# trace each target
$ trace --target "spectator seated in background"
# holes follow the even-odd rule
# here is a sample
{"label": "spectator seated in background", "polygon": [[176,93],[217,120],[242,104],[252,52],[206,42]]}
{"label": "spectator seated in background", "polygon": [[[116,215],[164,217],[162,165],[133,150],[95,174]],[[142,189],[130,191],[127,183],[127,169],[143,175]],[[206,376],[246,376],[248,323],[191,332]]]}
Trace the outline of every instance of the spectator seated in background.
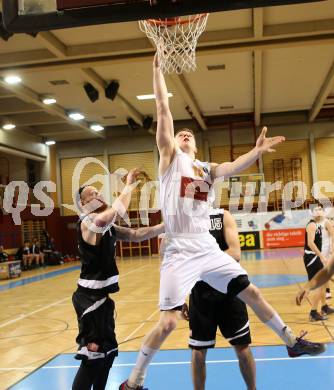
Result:
{"label": "spectator seated in background", "polygon": [[55,239],[52,237],[51,237],[46,247],[46,249],[52,251],[52,252],[56,252],[55,245]]}
{"label": "spectator seated in background", "polygon": [[45,263],[49,265],[59,265],[64,263],[64,259],[62,255],[59,251],[56,250],[55,242],[54,238],[49,236],[49,235],[45,230],[44,233],[46,241],[46,245],[44,250],[43,250],[45,257]]}
{"label": "spectator seated in background", "polygon": [[50,236],[48,232],[46,231],[48,230],[43,230],[43,233],[42,233],[44,237],[45,241],[45,248],[47,251],[52,250],[54,250],[55,249],[51,247],[52,245],[52,240],[54,244],[54,239],[52,236],[50,239]]}
{"label": "spectator seated in background", "polygon": [[31,247],[31,253],[33,256],[33,260],[35,260],[36,264],[36,266],[44,267],[45,266],[44,261],[44,254],[42,250],[41,251],[41,246],[40,242],[37,238],[33,238],[33,243]]}
{"label": "spectator seated in background", "polygon": [[23,246],[21,246],[16,254],[16,260],[21,260],[22,262],[22,270],[24,271],[28,270],[32,268],[32,264],[33,256],[31,252],[31,245],[29,241],[25,241]]}
{"label": "spectator seated in background", "polygon": [[5,251],[4,253],[4,248],[1,244],[0,247],[0,260],[1,264],[3,262],[7,262],[8,260],[8,255]]}

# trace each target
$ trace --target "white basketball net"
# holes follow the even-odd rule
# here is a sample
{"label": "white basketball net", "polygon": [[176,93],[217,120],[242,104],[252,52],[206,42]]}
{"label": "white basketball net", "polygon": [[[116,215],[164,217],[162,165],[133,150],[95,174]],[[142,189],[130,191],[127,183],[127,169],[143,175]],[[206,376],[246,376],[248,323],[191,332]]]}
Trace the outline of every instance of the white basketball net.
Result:
{"label": "white basketball net", "polygon": [[161,69],[163,73],[173,73],[180,74],[184,72],[194,71],[196,68],[196,48],[198,39],[205,29],[209,14],[198,14],[190,16],[171,19],[152,19],[139,21],[140,28],[148,37],[154,41],[158,53]]}

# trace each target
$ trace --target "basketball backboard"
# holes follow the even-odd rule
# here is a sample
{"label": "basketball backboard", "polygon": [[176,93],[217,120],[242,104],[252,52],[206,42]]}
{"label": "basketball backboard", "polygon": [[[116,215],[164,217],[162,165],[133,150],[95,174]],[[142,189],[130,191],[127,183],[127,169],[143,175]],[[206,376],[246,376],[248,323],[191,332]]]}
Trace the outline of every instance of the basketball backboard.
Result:
{"label": "basketball backboard", "polygon": [[208,12],[214,12],[250,8],[324,1],[326,0],[213,0],[178,0],[174,3],[170,0],[161,0],[154,6],[150,6],[150,0],[2,0],[2,13],[3,25],[7,31],[15,33],[33,33],[51,30],[107,23],[129,21],[152,18],[164,18]]}

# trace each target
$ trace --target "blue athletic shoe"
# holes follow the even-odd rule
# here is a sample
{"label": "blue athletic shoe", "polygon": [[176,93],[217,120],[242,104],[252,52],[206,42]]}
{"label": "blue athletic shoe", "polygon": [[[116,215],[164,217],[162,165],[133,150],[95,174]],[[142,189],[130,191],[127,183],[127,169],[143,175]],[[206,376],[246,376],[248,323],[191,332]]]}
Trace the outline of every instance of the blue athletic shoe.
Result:
{"label": "blue athletic shoe", "polygon": [[293,358],[301,356],[305,354],[308,355],[314,356],[323,353],[326,349],[326,348],[325,344],[312,342],[305,340],[304,338],[307,333],[308,332],[305,332],[301,334],[301,336],[296,338],[296,344],[292,347],[288,347],[287,345],[287,349],[289,357]]}

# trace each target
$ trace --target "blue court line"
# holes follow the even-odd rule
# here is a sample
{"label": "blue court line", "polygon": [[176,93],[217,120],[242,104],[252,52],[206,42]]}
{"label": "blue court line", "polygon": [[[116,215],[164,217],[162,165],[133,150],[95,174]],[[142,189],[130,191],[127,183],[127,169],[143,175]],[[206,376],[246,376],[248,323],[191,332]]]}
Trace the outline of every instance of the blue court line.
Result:
{"label": "blue court line", "polygon": [[26,278],[13,281],[3,285],[0,285],[0,291],[4,291],[10,289],[26,285],[32,283],[51,278],[71,272],[80,269],[80,266],[75,266],[70,267],[62,269],[61,269],[43,274],[38,275]]}
{"label": "blue court line", "polygon": [[241,256],[241,261],[253,261],[270,260],[274,260],[281,261],[282,259],[286,259],[290,257],[294,257],[303,258],[303,247],[293,247],[291,248],[277,248],[257,250],[250,250],[242,251]]}
{"label": "blue court line", "polygon": [[299,283],[303,283],[307,281],[306,275],[294,274],[260,274],[256,275],[249,275],[249,280],[259,288],[264,288],[277,287],[291,285]]}
{"label": "blue court line", "polygon": [[[285,346],[251,347],[257,366],[257,389],[262,390],[294,390],[298,389],[309,390],[328,388],[334,388],[334,378],[332,374],[334,366],[334,344],[330,343],[326,352],[318,356],[293,359],[289,358]],[[190,366],[191,352],[187,350],[164,350],[159,352],[150,365],[145,385],[151,390],[160,390],[179,389],[188,390],[192,389],[190,373]],[[74,359],[74,354],[60,354],[12,386],[11,390],[44,390],[46,382],[48,390],[66,390],[70,388],[80,363]],[[236,355],[232,348],[218,348],[208,351],[207,362],[207,389],[218,388],[235,389],[240,390],[245,388],[238,366]],[[109,379],[106,389],[111,390],[118,390],[119,385],[129,374],[136,361],[138,352],[120,352],[109,375]]]}
{"label": "blue court line", "polygon": [[[255,284],[257,287],[262,288],[278,287],[288,285],[307,282],[307,277],[303,275],[293,274],[265,274],[263,275],[249,275],[251,282]],[[0,292],[13,288],[22,286],[39,281],[51,278],[71,272],[80,269],[80,266],[74,266],[54,271],[22,279],[12,281],[6,284],[0,285]]]}

